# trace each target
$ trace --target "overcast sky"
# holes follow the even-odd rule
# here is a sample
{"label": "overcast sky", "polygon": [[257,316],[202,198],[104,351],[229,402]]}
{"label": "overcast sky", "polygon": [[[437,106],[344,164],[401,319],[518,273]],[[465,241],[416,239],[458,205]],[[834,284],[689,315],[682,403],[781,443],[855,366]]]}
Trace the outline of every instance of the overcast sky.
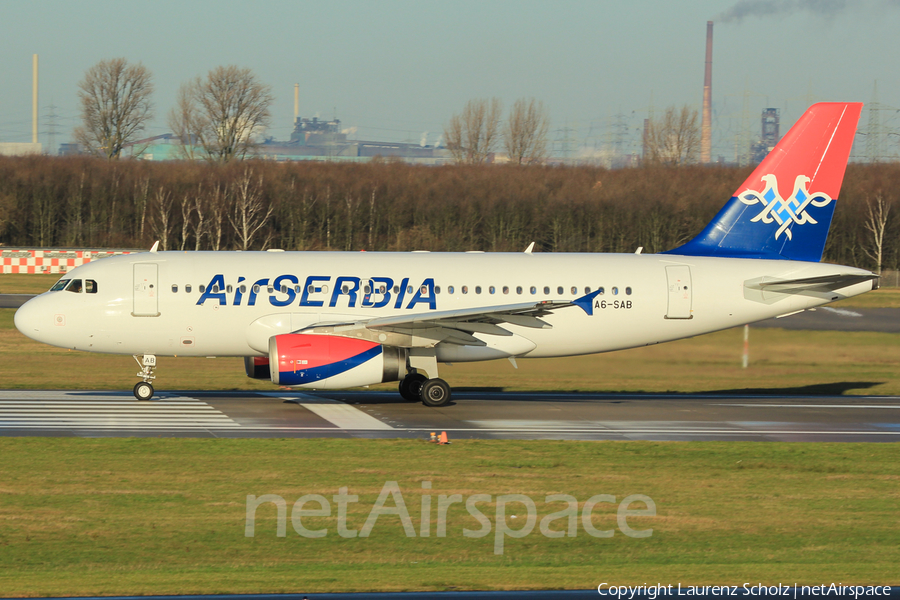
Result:
{"label": "overcast sky", "polygon": [[[734,139],[745,105],[755,133],[762,107],[782,109],[782,134],[813,100],[872,101],[876,79],[880,103],[900,107],[900,0],[755,0],[725,1],[575,0],[329,1],[154,0],[150,2],[58,1],[3,1],[0,30],[0,141],[30,142],[32,53],[40,55],[40,142],[49,143],[51,103],[57,116],[57,143],[70,140],[77,118],[77,85],[87,69],[102,59],[121,57],[146,65],[154,75],[156,118],[147,135],[167,132],[165,116],[174,104],[177,88],[185,81],[220,65],[233,64],[251,68],[276,96],[269,136],[286,140],[292,131],[294,83],[300,83],[300,116],[340,119],[355,139],[435,142],[449,117],[472,98],[497,96],[508,106],[521,96],[541,99],[551,112],[552,137],[594,147],[615,136],[616,124],[635,145],[636,132],[649,109],[684,104],[701,107],[706,21],[716,19],[713,68],[714,154],[734,158]],[[886,127],[899,127],[895,111],[881,112]],[[897,136],[890,136],[891,146],[896,154]]]}

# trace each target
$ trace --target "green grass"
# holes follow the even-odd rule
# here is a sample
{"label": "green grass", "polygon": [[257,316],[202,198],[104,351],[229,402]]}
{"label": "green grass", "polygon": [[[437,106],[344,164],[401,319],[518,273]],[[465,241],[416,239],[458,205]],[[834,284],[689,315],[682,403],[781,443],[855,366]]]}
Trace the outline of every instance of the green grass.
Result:
{"label": "green grass", "polygon": [[[637,584],[647,581],[694,583],[787,582],[892,583],[900,560],[896,508],[900,499],[900,469],[894,444],[848,444],[460,441],[444,448],[421,441],[347,440],[58,439],[4,438],[0,444],[0,578],[0,589],[5,596],[345,591],[536,588],[590,588],[602,581]],[[540,518],[564,506],[544,504],[546,494],[568,493],[582,503],[595,494],[648,495],[657,505],[657,516],[628,519],[635,529],[653,528],[652,537],[638,540],[617,532],[607,540],[587,536],[579,518],[577,536],[549,539],[536,532],[522,539],[506,538],[503,556],[493,554],[494,533],[482,539],[464,538],[462,528],[477,529],[478,524],[459,503],[448,512],[447,538],[435,538],[438,494],[526,494],[536,502]],[[276,537],[274,505],[258,509],[255,538],[244,537],[246,495],[278,494],[290,505],[306,493],[320,494],[329,499],[344,485],[360,499],[348,511],[348,527],[359,529],[386,481],[398,481],[414,525],[419,530],[422,481],[432,481],[432,538],[406,537],[397,516],[381,516],[369,538],[339,538],[334,517],[304,519],[309,529],[329,528],[326,537],[312,540],[296,534],[288,520],[286,538]],[[599,504],[592,522],[599,529],[615,529],[615,505]],[[494,503],[479,505],[494,523]]]}
{"label": "green grass", "polygon": [[47,291],[58,280],[65,275],[57,274],[0,274],[0,294],[38,294]]}

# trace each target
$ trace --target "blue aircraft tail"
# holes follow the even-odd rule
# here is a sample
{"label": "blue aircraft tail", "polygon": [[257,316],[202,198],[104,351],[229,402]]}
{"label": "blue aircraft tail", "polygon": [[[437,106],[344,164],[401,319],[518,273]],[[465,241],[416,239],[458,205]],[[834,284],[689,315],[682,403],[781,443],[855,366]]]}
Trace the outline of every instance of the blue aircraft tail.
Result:
{"label": "blue aircraft tail", "polygon": [[698,236],[685,244],[665,253],[678,255],[785,259],[817,262],[821,259],[862,107],[862,103],[820,103],[811,106],[754,171],[724,207]]}

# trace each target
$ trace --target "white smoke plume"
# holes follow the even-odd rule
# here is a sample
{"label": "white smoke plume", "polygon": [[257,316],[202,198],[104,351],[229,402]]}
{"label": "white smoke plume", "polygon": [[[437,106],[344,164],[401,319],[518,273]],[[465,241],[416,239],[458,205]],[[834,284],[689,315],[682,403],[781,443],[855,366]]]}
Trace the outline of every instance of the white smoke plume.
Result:
{"label": "white smoke plume", "polygon": [[427,145],[427,141],[428,131],[424,131],[420,139],[420,145],[421,147],[425,147]]}

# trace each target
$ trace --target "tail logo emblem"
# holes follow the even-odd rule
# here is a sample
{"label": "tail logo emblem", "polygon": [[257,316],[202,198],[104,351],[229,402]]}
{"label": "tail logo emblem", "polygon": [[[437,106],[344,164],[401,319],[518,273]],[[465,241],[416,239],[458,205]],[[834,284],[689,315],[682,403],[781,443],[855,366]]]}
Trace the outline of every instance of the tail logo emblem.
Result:
{"label": "tail logo emblem", "polygon": [[762,211],[750,220],[753,222],[760,222],[768,224],[776,222],[780,225],[774,238],[778,239],[782,233],[786,234],[788,239],[792,239],[791,224],[801,225],[808,223],[817,224],[816,220],[805,211],[810,205],[817,207],[823,207],[834,201],[832,197],[824,193],[810,193],[807,188],[811,178],[799,174],[795,180],[793,193],[788,199],[784,199],[779,193],[777,179],[772,173],[761,177],[766,186],[762,192],[747,190],[739,195],[738,199],[743,203],[749,206],[761,203],[764,207]]}

